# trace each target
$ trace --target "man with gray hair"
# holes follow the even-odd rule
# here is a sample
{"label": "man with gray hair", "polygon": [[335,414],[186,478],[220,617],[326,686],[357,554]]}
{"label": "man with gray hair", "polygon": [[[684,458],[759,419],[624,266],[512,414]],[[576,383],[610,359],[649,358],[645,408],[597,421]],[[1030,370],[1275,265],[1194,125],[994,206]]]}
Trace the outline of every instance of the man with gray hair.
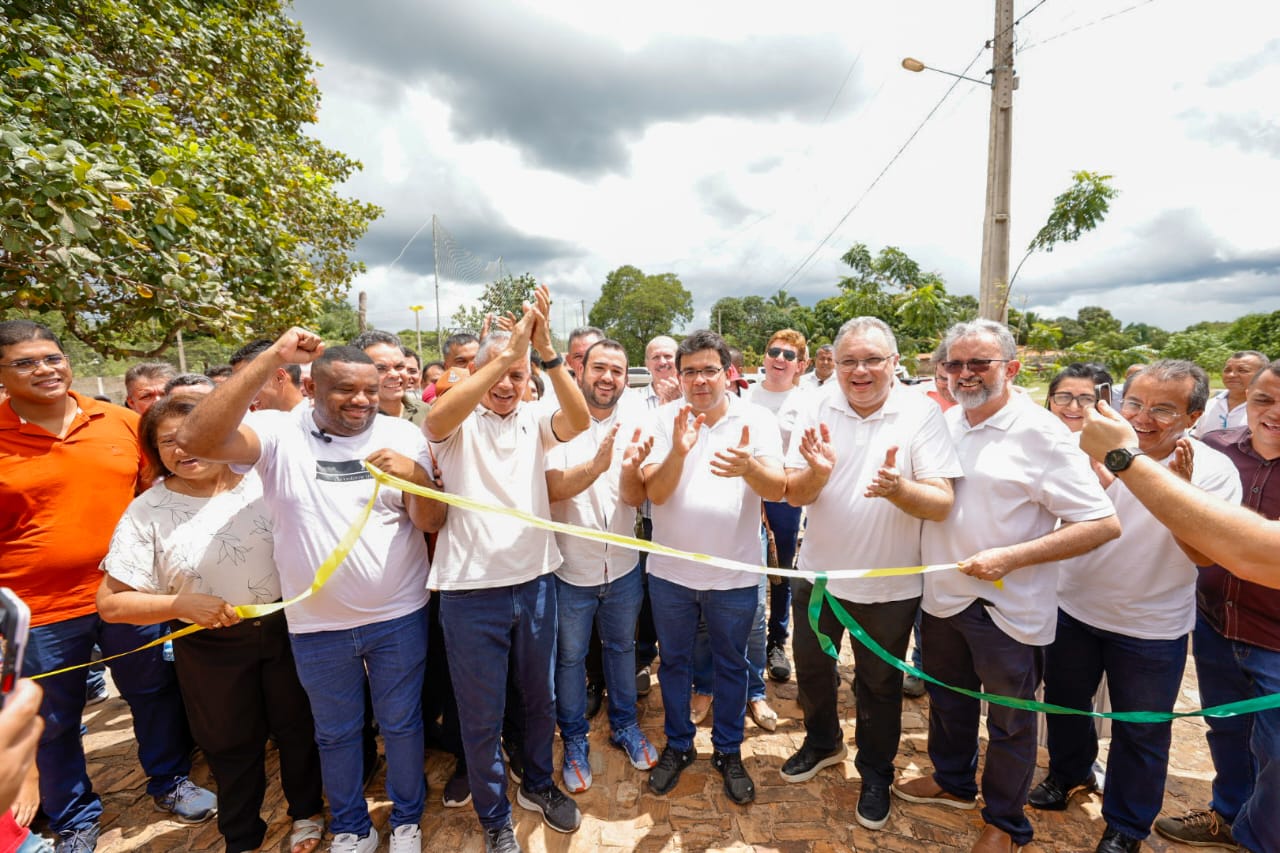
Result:
{"label": "man with gray hair", "polygon": [[[1060,564],[1056,637],[1045,653],[1045,700],[1050,703],[1088,711],[1103,673],[1107,678],[1112,705],[1115,711],[1171,711],[1179,691],[1187,655],[1187,636],[1195,624],[1197,567],[1212,562],[1180,541],[1149,512],[1109,470],[1100,475],[1123,527],[1122,537]],[[1171,468],[1208,493],[1235,503],[1242,490],[1235,468],[1225,455],[1184,435],[1203,410],[1210,389],[1206,371],[1187,361],[1163,360],[1144,367],[1127,382],[1121,412],[1137,432],[1138,442],[1126,452],[1143,454]],[[1097,853],[1126,853],[1139,850],[1161,808],[1171,740],[1171,722],[1140,723],[1114,721],[1107,767],[1107,783],[1101,804],[1105,827]],[[1097,731],[1089,717],[1054,714],[1048,716],[1049,775],[1030,793],[1029,804],[1038,809],[1064,810],[1074,790],[1096,788],[1092,766],[1098,754]]]}
{"label": "man with gray hair", "polygon": [[[963,473],[942,413],[932,401],[895,381],[894,374],[899,358],[893,330],[877,318],[859,317],[845,323],[836,337],[833,384],[841,392],[809,395],[797,418],[786,463],[788,503],[806,507],[810,522],[797,567],[812,572],[914,566],[921,564],[920,537],[924,520],[944,521],[954,500],[953,480]],[[863,644],[854,642],[857,766],[862,782],[855,818],[864,828],[881,829],[888,820],[893,767],[901,732],[902,673],[872,654]],[[781,768],[784,781],[804,783],[824,767],[841,763],[846,755],[838,712],[836,662],[823,651],[806,615],[814,584],[793,578],[794,653],[799,703],[804,714],[805,741]],[[876,579],[832,580],[827,588],[877,642],[898,658],[905,656],[923,590],[920,574]],[[818,628],[838,645],[843,628],[829,608],[823,609]],[[861,532],[857,549],[849,548],[849,530]]]}
{"label": "man with gray hair", "polygon": [[142,416],[158,400],[165,395],[165,384],[175,377],[178,373],[174,366],[166,362],[144,362],[131,366],[125,374],[126,397],[125,405]]}
{"label": "man with gray hair", "polygon": [[[499,742],[507,696],[508,673],[513,670],[524,720],[522,783],[515,799],[521,807],[540,812],[548,826],[559,832],[573,832],[580,824],[579,808],[554,784],[552,755],[556,721],[554,685],[557,599],[553,574],[562,561],[553,534],[497,514],[450,511],[439,539],[429,583],[439,591],[440,611],[474,807],[486,834],[486,850],[507,853],[521,849],[514,835]],[[545,464],[547,452],[585,431],[591,424],[586,402],[552,346],[547,318],[550,295],[541,284],[512,332],[492,332],[479,348],[472,376],[454,387],[433,405],[424,424],[446,482],[455,494],[550,517]],[[555,388],[560,409],[522,405],[531,370],[529,348],[532,341]]]}
{"label": "man with gray hair", "polygon": [[[931,572],[924,579],[922,630],[924,670],[945,684],[1030,700],[1042,679],[1044,647],[1054,640],[1057,612],[1057,562],[1086,552],[1121,534],[1114,509],[1072,434],[1050,412],[1011,390],[1020,366],[1013,338],[1006,326],[985,319],[954,325],[944,338],[945,368],[958,404],[945,415],[965,476],[956,482],[954,507],[945,521],[923,525],[922,556],[925,565],[959,561],[957,571]],[[1012,853],[1032,841],[1033,829],[1023,812],[1037,759],[1035,713],[990,703],[988,715],[988,746],[982,780],[984,830],[972,853]],[[968,809],[976,808],[980,702],[930,683],[929,751],[934,773],[893,784],[893,793],[905,800]]]}

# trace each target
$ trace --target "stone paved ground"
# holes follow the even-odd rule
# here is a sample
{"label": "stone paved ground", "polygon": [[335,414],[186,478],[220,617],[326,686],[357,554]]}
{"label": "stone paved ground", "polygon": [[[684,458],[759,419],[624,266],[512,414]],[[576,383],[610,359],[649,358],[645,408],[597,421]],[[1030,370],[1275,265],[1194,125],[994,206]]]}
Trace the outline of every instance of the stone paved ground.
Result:
{"label": "stone paved ground", "polygon": [[[619,750],[608,746],[605,714],[596,717],[591,736],[594,787],[576,798],[585,817],[578,833],[564,836],[546,829],[537,815],[514,807],[517,834],[526,851],[674,851],[739,850],[828,853],[835,851],[968,851],[982,829],[979,813],[895,802],[888,826],[872,833],[853,822],[858,783],[851,756],[841,767],[825,770],[807,784],[789,785],[780,780],[778,769],[804,738],[793,683],[770,686],[771,701],[782,719],[776,733],[763,732],[749,721],[742,754],[759,790],[756,803],[742,808],[728,801],[708,760],[711,753],[709,720],[700,727],[696,745],[700,759],[685,772],[678,787],[665,798],[648,793],[643,774],[632,769]],[[134,851],[222,851],[220,837],[212,824],[195,827],[161,819],[144,791],[144,779],[137,764],[128,707],[114,697],[87,713],[87,748],[94,785],[104,796],[103,833],[97,849],[103,853]],[[1204,741],[1204,723],[1198,719],[1177,721],[1164,814],[1177,814],[1207,801],[1212,771]],[[483,852],[483,842],[472,808],[444,810],[438,797],[452,768],[452,758],[432,753],[425,762],[431,788],[423,825],[425,851]],[[1098,796],[1076,799],[1065,813],[1029,812],[1040,849],[1047,851],[1092,851],[1103,829]],[[904,735],[896,766],[910,776],[928,767],[926,740],[927,699],[905,701]],[[289,824],[277,785],[272,783],[268,793],[270,831],[264,851],[284,851]],[[642,727],[661,745],[662,700],[656,686],[642,701]],[[385,830],[390,808],[379,778],[369,789],[375,823]],[[1179,707],[1200,706],[1193,669],[1189,660]],[[852,742],[853,699],[844,691],[842,710],[847,742]],[[1158,851],[1186,850],[1154,836],[1143,849]],[[202,784],[210,782],[203,762],[192,775]],[[1041,749],[1037,779],[1045,773],[1046,757]],[[842,674],[852,674],[847,646]],[[277,769],[272,753],[268,771]]]}

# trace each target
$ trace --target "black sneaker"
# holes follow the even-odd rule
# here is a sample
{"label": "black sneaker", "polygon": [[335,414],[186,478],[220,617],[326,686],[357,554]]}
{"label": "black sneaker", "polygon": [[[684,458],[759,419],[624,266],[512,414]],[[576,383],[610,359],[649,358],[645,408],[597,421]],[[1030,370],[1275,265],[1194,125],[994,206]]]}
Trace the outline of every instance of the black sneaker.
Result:
{"label": "black sneaker", "polygon": [[740,753],[728,753],[714,752],[712,758],[712,765],[722,776],[724,780],[724,789],[729,798],[739,805],[744,805],[751,802],[755,799],[755,791],[754,784],[741,762]]}
{"label": "black sneaker", "polygon": [[464,764],[459,763],[453,774],[443,787],[442,804],[445,808],[457,808],[466,806],[472,801],[472,797],[467,770]]}
{"label": "black sneaker", "polygon": [[780,773],[784,781],[791,783],[801,783],[812,779],[821,769],[839,764],[844,761],[848,754],[847,746],[842,743],[836,750],[826,753],[821,753],[806,743],[783,764]]}
{"label": "black sneaker", "polygon": [[524,853],[514,834],[513,827],[509,823],[504,826],[485,830],[485,847],[486,853]]}
{"label": "black sneaker", "polygon": [[1096,791],[1096,779],[1092,773],[1085,780],[1076,784],[1067,784],[1053,775],[1049,775],[1030,791],[1028,798],[1028,804],[1039,810],[1061,811],[1067,808],[1070,798],[1076,793],[1082,791],[1087,792]]}
{"label": "black sneaker", "polygon": [[635,678],[636,686],[636,693],[638,697],[647,695],[650,691],[652,686],[652,674],[649,667],[645,666],[636,672]]}
{"label": "black sneaker", "polygon": [[786,682],[790,679],[792,670],[784,649],[782,645],[772,645],[767,652],[767,659],[768,671],[771,679],[777,682]]}
{"label": "black sneaker", "polygon": [[586,690],[586,708],[585,715],[588,720],[592,719],[598,714],[602,707],[605,690],[605,685],[601,682],[588,682]]}
{"label": "black sneaker", "polygon": [[517,793],[517,802],[523,808],[541,813],[546,825],[560,833],[569,833],[578,829],[581,822],[581,814],[575,801],[568,797],[553,784],[545,790],[538,792],[528,791],[522,784]]}
{"label": "black sneaker", "polygon": [[887,822],[890,811],[890,793],[889,786],[870,783],[864,781],[860,793],[856,811],[856,819],[859,824],[868,829],[875,830],[881,829]]}
{"label": "black sneaker", "polygon": [[663,795],[669,792],[677,784],[683,770],[694,762],[697,753],[692,749],[683,752],[675,749],[668,745],[664,747],[657,764],[650,773],[649,780],[649,787],[656,794]]}

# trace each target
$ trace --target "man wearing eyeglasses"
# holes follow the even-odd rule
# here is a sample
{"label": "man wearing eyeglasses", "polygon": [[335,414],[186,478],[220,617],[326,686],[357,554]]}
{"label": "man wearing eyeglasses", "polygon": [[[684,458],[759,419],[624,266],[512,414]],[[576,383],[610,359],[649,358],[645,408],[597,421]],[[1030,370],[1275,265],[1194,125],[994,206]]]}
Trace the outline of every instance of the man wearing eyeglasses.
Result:
{"label": "man wearing eyeglasses", "polygon": [[[781,500],[785,486],[779,430],[768,410],[728,393],[726,372],[731,362],[727,345],[719,335],[702,329],[689,335],[676,349],[676,366],[685,398],[657,409],[652,451],[640,471],[624,467],[622,493],[630,501],[646,496],[653,504],[654,540],[678,548],[759,564],[761,499]],[[707,624],[715,672],[712,733],[713,765],[722,775],[726,794],[738,805],[753,801],[756,790],[740,759],[747,698],[747,642],[757,610],[757,575],[654,554],[648,560],[650,593],[662,659],[661,683],[667,742],[648,781],[655,794],[667,794],[696,756],[693,746],[695,726],[690,717],[692,653],[700,616]]]}
{"label": "man wearing eyeglasses", "polygon": [[[921,563],[920,536],[924,520],[945,520],[953,504],[953,480],[963,473],[940,409],[932,401],[894,380],[898,358],[896,338],[888,325],[873,317],[858,317],[845,323],[836,337],[834,383],[840,393],[812,395],[799,414],[786,460],[788,503],[808,508],[809,522],[798,568],[812,572],[916,566]],[[854,643],[855,671],[853,686],[857,709],[855,765],[862,780],[855,819],[867,829],[882,829],[889,817],[893,764],[901,735],[902,673],[873,655],[862,643]],[[813,584],[793,578],[795,630],[793,640],[799,703],[804,713],[805,737],[802,747],[781,766],[784,781],[806,782],[823,768],[841,763],[847,755],[840,726],[836,662],[823,651],[806,615]],[[880,645],[899,658],[905,655],[923,592],[920,574],[897,577],[832,580],[828,589]],[[823,608],[818,629],[839,645],[842,628],[830,608]]]}
{"label": "man wearing eyeglasses", "polygon": [[[922,635],[924,671],[945,683],[1009,697],[1032,699],[1042,677],[1044,648],[1053,640],[1056,624],[1057,561],[1084,553],[1121,534],[1115,511],[1071,433],[1051,413],[1010,390],[1020,367],[1013,337],[1005,326],[985,319],[954,325],[943,339],[944,365],[957,403],[945,416],[965,474],[955,485],[955,504],[945,522],[924,524],[921,554],[926,565],[959,561],[958,570],[929,573],[924,580]],[[1018,850],[1032,840],[1033,830],[1023,811],[1036,762],[1036,715],[991,703],[988,714],[988,746],[982,780],[984,831],[971,850],[977,853]],[[934,773],[894,783],[893,793],[907,801],[968,809],[976,808],[979,701],[930,683],[929,751]]]}
{"label": "man wearing eyeglasses", "polygon": [[[1195,623],[1196,566],[1211,562],[1175,538],[1108,469],[1101,469],[1099,474],[1123,527],[1122,537],[1060,564],[1056,637],[1045,653],[1045,701],[1087,711],[1105,672],[1115,711],[1171,711],[1175,703],[1187,656],[1187,637]],[[1184,435],[1204,409],[1210,382],[1204,370],[1187,361],[1164,360],[1145,366],[1127,382],[1121,412],[1137,433],[1137,443],[1125,453],[1145,455],[1172,469],[1204,491],[1230,501],[1239,501],[1240,485],[1234,467],[1224,455]],[[1171,738],[1171,724],[1114,721],[1102,805],[1105,828],[1096,850],[1102,853],[1137,852],[1161,809]],[[1037,809],[1064,810],[1075,790],[1096,788],[1092,767],[1098,753],[1097,731],[1088,717],[1054,714],[1048,716],[1049,774],[1030,794],[1029,803]]]}
{"label": "man wearing eyeglasses", "polygon": [[[104,623],[97,614],[95,591],[102,578],[100,567],[116,524],[142,484],[145,462],[137,435],[138,415],[126,408],[102,403],[71,391],[72,366],[55,335],[47,327],[25,320],[0,321],[0,379],[11,394],[0,410],[0,585],[12,588],[32,609],[32,625],[26,655],[26,673],[36,675],[88,662],[95,642],[108,655],[130,651],[162,636],[165,628]],[[129,656],[124,666],[112,667],[115,681],[131,708],[140,761],[149,778],[147,790],[159,807],[190,823],[207,820],[216,813],[216,797],[188,780],[192,742],[173,668],[158,648]],[[41,804],[58,839],[57,851],[71,853],[94,850],[103,806],[88,777],[79,725],[86,698],[86,671],[82,669],[42,680],[45,725],[37,756]]]}

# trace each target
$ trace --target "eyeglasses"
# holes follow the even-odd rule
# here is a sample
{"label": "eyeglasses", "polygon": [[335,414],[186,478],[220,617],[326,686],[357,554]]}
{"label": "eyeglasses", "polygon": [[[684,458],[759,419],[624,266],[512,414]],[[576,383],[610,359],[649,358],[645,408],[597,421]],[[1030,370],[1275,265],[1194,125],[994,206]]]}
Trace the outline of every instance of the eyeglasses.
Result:
{"label": "eyeglasses", "polygon": [[699,369],[687,368],[679,371],[680,375],[683,379],[693,381],[700,377],[709,381],[714,379],[718,375],[725,369],[719,366],[709,367],[711,366]]}
{"label": "eyeglasses", "polygon": [[945,361],[940,364],[943,370],[949,374],[957,375],[967,370],[975,374],[986,374],[994,363],[1008,363],[1011,359],[970,359],[965,361]]}
{"label": "eyeglasses", "polygon": [[887,362],[890,357],[877,356],[861,359],[845,359],[838,362],[838,367],[842,370],[848,372],[860,367],[866,370],[874,370],[879,368]]}
{"label": "eyeglasses", "polygon": [[1097,397],[1092,394],[1086,394],[1074,395],[1068,392],[1057,392],[1049,396],[1050,401],[1059,406],[1064,408],[1068,407],[1074,403],[1082,408],[1086,408],[1097,403]]}
{"label": "eyeglasses", "polygon": [[777,358],[781,357],[790,362],[797,361],[798,355],[795,351],[785,350],[780,347],[769,347],[766,352],[767,356],[771,358]]}
{"label": "eyeglasses", "polygon": [[1161,424],[1168,425],[1184,414],[1175,409],[1165,406],[1144,407],[1140,401],[1132,398],[1125,398],[1121,404],[1120,409],[1123,414],[1131,417],[1145,411],[1152,419]]}
{"label": "eyeglasses", "polygon": [[63,354],[53,354],[40,358],[21,359],[8,363],[0,363],[0,367],[12,368],[19,375],[28,375],[37,370],[41,365],[56,369],[70,362],[68,357]]}

